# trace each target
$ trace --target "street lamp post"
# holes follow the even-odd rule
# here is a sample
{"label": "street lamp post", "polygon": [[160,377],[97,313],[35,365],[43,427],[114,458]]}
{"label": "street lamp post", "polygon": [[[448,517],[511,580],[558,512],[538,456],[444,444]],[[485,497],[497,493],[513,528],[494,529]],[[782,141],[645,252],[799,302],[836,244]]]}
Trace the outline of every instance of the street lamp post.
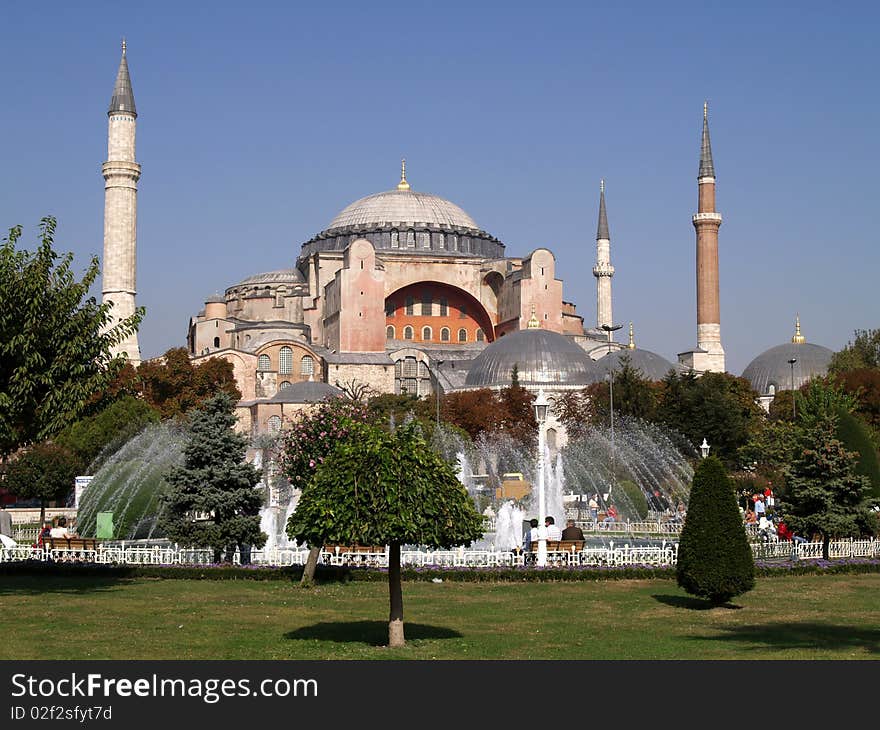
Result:
{"label": "street lamp post", "polygon": [[436,360],[435,363],[437,369],[434,373],[434,378],[436,401],[436,423],[439,428],[440,422],[440,395],[439,372],[439,367],[445,362],[442,360]]}
{"label": "street lamp post", "polygon": [[704,460],[708,456],[710,448],[710,446],[707,441],[705,436],[700,446],[701,456]]}
{"label": "street lamp post", "polygon": [[788,360],[791,371],[791,388],[792,406],[793,420],[797,419],[796,418],[796,406],[794,384],[794,366],[797,361],[796,357]]}
{"label": "street lamp post", "polygon": [[538,428],[538,471],[539,503],[538,550],[536,564],[542,567],[547,565],[547,529],[545,524],[546,516],[544,463],[545,438],[544,428],[550,403],[541,389],[533,405]]}
{"label": "street lamp post", "polygon": [[610,420],[611,450],[611,484],[609,488],[609,495],[611,494],[615,481],[615,450],[614,427],[613,394],[613,367],[610,361],[610,357],[612,348],[612,333],[622,327],[622,325],[603,324],[600,328],[608,333],[609,377],[610,375],[609,388]]}

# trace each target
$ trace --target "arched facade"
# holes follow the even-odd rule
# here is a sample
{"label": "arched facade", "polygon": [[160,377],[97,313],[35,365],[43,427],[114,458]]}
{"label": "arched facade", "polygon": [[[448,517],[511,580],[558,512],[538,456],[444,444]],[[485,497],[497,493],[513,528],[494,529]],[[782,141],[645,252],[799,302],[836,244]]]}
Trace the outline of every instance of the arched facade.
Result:
{"label": "arched facade", "polygon": [[425,281],[408,285],[387,296],[385,301],[386,333],[402,333],[401,339],[432,343],[455,342],[491,342],[494,338],[494,327],[490,315],[479,301],[469,293],[458,288],[437,281]]}

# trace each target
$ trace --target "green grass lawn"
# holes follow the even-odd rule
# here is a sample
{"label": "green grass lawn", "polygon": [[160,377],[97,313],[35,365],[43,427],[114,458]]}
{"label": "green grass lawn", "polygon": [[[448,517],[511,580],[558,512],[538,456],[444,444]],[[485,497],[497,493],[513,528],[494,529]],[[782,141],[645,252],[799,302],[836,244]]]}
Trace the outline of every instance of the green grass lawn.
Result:
{"label": "green grass lawn", "polygon": [[755,590],[736,599],[731,606],[711,609],[665,580],[606,580],[589,583],[404,583],[407,647],[396,651],[381,647],[387,637],[387,585],[380,583],[325,584],[306,591],[285,581],[108,580],[99,578],[5,577],[0,582],[0,604],[5,627],[0,659],[682,659],[880,659],[880,574],[759,578]]}

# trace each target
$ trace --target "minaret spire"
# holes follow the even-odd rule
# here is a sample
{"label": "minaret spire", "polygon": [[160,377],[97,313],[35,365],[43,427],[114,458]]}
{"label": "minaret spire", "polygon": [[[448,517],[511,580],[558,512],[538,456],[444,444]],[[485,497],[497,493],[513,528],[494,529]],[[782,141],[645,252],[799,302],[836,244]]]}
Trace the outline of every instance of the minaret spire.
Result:
{"label": "minaret spire", "polygon": [[[102,269],[102,302],[111,304],[111,319],[107,328],[112,327],[135,312],[136,280],[136,249],[137,187],[142,167],[136,162],[135,148],[137,116],[128,65],[126,43],[123,38],[121,59],[108,112],[108,149],[107,160],[101,168],[105,181],[104,238]],[[137,331],[112,348],[112,355],[123,353],[132,364],[138,365],[141,360]]]}
{"label": "minaret spire", "polygon": [[600,182],[600,190],[599,213],[597,231],[597,255],[596,264],[593,269],[593,273],[597,280],[597,327],[613,323],[612,311],[611,280],[614,274],[614,269],[610,261],[610,238],[605,199],[605,183],[603,178]]}
{"label": "minaret spire", "polygon": [[629,324],[629,338],[628,349],[633,350],[637,348],[634,342],[634,329],[633,324],[631,321]]}
{"label": "minaret spire", "polygon": [[410,186],[406,179],[406,162],[404,157],[401,161],[401,178],[399,184],[397,185],[397,189],[402,191],[409,190]]}
{"label": "minaret spire", "polygon": [[708,121],[708,100],[704,104],[704,112],[700,161],[698,179],[709,178],[715,178],[715,173],[710,140]]}

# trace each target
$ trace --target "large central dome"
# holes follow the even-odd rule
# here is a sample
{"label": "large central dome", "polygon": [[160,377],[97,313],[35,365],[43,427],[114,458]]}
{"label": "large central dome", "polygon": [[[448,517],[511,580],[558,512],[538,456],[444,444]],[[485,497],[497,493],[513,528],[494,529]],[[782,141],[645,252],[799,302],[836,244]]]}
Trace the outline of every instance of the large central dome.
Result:
{"label": "large central dome", "polygon": [[412,225],[417,223],[461,229],[479,230],[477,223],[463,210],[452,202],[432,194],[397,189],[374,194],[360,199],[349,205],[338,214],[329,225],[328,230],[350,226],[363,227],[377,227],[385,225]]}

